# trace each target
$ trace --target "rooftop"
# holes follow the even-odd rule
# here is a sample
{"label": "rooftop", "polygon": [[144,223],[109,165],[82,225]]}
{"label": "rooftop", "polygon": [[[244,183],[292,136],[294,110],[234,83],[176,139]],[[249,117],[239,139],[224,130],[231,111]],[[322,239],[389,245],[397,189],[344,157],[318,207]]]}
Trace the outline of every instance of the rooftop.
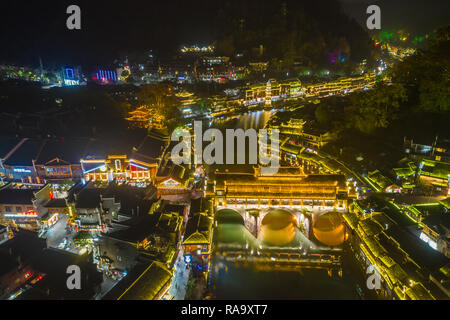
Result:
{"label": "rooftop", "polygon": [[162,263],[154,261],[149,264],[139,264],[132,269],[126,277],[122,280],[109,292],[104,296],[103,300],[154,300],[159,296],[172,277],[172,272],[167,269]]}
{"label": "rooftop", "polygon": [[9,184],[0,188],[0,204],[16,204],[31,205],[33,204],[32,200],[34,197],[34,193],[40,189],[18,189],[14,188]]}

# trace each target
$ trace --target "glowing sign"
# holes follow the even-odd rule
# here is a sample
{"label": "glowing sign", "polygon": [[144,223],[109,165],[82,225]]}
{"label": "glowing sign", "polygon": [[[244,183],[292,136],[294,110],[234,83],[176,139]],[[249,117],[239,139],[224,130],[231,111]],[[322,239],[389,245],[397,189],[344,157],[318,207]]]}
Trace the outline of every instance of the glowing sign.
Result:
{"label": "glowing sign", "polygon": [[31,173],[31,170],[30,169],[16,168],[12,170],[15,172],[26,173]]}
{"label": "glowing sign", "polygon": [[430,238],[423,232],[421,233],[419,238],[423,241],[427,243],[428,243],[429,246],[434,249],[437,250],[437,243]]}
{"label": "glowing sign", "polygon": [[79,85],[79,80],[76,80],[64,79],[64,84],[68,86]]}
{"label": "glowing sign", "polygon": [[46,167],[46,171],[47,175],[53,176],[51,175],[70,175],[70,168],[68,167]]}
{"label": "glowing sign", "polygon": [[185,255],[184,256],[184,262],[187,263],[191,263],[192,261],[192,256],[189,254]]}
{"label": "glowing sign", "polygon": [[5,217],[18,218],[34,218],[38,216],[38,213],[34,210],[30,210],[26,212],[17,213],[13,214],[4,214]]}
{"label": "glowing sign", "polygon": [[162,184],[165,186],[178,186],[179,184],[180,183],[172,179],[170,179],[166,181]]}

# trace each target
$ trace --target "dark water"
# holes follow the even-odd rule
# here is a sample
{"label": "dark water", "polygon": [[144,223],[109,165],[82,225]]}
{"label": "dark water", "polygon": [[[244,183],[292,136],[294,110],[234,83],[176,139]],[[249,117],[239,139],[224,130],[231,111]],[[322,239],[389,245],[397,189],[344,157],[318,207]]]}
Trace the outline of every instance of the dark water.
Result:
{"label": "dark water", "polygon": [[215,284],[215,299],[320,299],[358,299],[355,285],[345,275],[341,278],[337,276],[329,277],[326,270],[314,269],[305,269],[300,272],[296,271],[258,271],[248,267],[232,267],[230,266],[228,270],[222,269],[217,273]]}

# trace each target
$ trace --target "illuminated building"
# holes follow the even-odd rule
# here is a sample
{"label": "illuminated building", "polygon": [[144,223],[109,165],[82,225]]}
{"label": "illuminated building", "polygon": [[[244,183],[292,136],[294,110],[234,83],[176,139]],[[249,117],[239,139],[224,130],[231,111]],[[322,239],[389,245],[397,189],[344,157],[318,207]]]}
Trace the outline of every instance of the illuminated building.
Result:
{"label": "illuminated building", "polygon": [[79,191],[73,193],[67,201],[67,205],[72,208],[71,221],[76,231],[87,231],[94,235],[106,231],[107,226],[109,226],[113,219],[117,218],[120,207],[120,202],[117,201],[114,196],[109,196],[106,194],[107,190],[106,188],[96,187],[91,184],[88,184]]}
{"label": "illuminated building", "polygon": [[63,67],[61,72],[63,81],[63,85],[67,86],[71,86],[78,85],[83,81],[81,69],[80,67],[65,67],[64,69]]}
{"label": "illuminated building", "polygon": [[361,266],[362,272],[366,273],[366,269],[371,265],[375,267],[376,272],[380,275],[381,285],[380,289],[376,290],[378,297],[406,300],[433,300],[440,297],[445,293],[431,283],[432,276],[436,276],[440,269],[448,263],[448,259],[438,252],[431,249],[424,243],[408,232],[404,230],[384,213],[375,212],[368,214],[355,203],[343,216],[346,226],[351,233],[350,240],[350,247]]}
{"label": "illuminated building", "polygon": [[158,164],[157,162],[150,162],[129,158],[125,155],[110,155],[105,159],[81,159],[81,165],[85,181],[114,181],[122,182],[129,181],[150,183],[155,177]]}
{"label": "illuminated building", "polygon": [[11,183],[0,188],[0,223],[15,228],[19,227],[27,230],[37,231],[41,228],[40,221],[41,217],[45,215],[47,210],[42,206],[50,200],[51,196],[51,190],[50,185],[42,185],[26,186]]}
{"label": "illuminated building", "polygon": [[370,172],[368,174],[368,179],[377,186],[379,190],[384,190],[382,191],[390,192],[386,189],[393,186],[393,182],[388,178],[382,174],[379,170],[374,170],[376,171]]}
{"label": "illuminated building", "polygon": [[435,142],[431,144],[420,143],[412,139],[408,140],[405,136],[403,147],[404,152],[413,160],[420,161],[425,158],[425,159],[437,161],[450,162],[450,145],[448,142],[435,140]]}
{"label": "illuminated building", "polygon": [[356,198],[355,190],[347,184],[343,175],[309,175],[304,173],[302,167],[280,167],[275,175],[261,175],[259,167],[255,167],[253,173],[249,172],[237,172],[233,173],[223,172],[215,172],[214,179],[209,180],[206,195],[215,198],[215,205],[227,206],[227,204],[233,205],[281,206],[285,205],[290,206],[302,206],[304,205],[346,207],[348,199]]}
{"label": "illuminated building", "polygon": [[134,215],[123,215],[120,220],[115,220],[115,226],[120,225],[120,228],[115,229],[101,236],[101,243],[99,243],[99,251],[109,257],[116,257],[110,263],[110,267],[125,270],[129,270],[133,268],[140,259],[139,255],[143,252],[150,255],[169,266],[173,264],[174,259],[177,257],[181,236],[181,230],[183,223],[183,216],[177,213],[170,211],[168,207],[159,208],[156,212],[152,212],[152,207],[156,203],[148,200],[132,201],[131,193],[129,199],[121,199],[121,206],[120,213],[123,209],[132,207]]}
{"label": "illuminated building", "polygon": [[182,48],[180,50],[181,53],[200,53],[202,54],[207,53],[211,53],[214,51],[214,47],[210,45],[208,46],[202,46],[192,45],[194,46],[187,47],[185,46]]}
{"label": "illuminated building", "polygon": [[272,103],[272,91],[271,80],[268,80],[267,85],[266,83],[265,96],[265,105],[266,107],[270,107]]}
{"label": "illuminated building", "polygon": [[116,80],[124,82],[131,74],[131,71],[129,65],[126,65],[120,68],[117,68],[116,71],[117,79],[114,80]]}
{"label": "illuminated building", "polygon": [[172,200],[184,198],[190,198],[191,193],[190,184],[192,179],[189,174],[183,166],[177,165],[173,165],[167,173],[162,173],[158,175],[156,187],[157,187],[157,196],[163,199]]}
{"label": "illuminated building", "polygon": [[422,228],[419,238],[426,243],[432,248],[440,252],[444,255],[450,258],[450,220],[448,219],[448,215],[450,208],[450,198],[447,198],[434,203],[413,204],[405,208],[406,213],[420,224]]}
{"label": "illuminated building", "polygon": [[270,104],[271,101],[289,97],[297,97],[301,95],[301,84],[300,80],[296,79],[286,80],[278,83],[275,79],[270,79],[267,83],[250,85],[245,90],[245,94],[243,103],[248,104],[263,103]]}
{"label": "illuminated building", "polygon": [[88,147],[93,143],[88,139],[47,139],[42,141],[42,145],[39,152],[33,160],[34,166],[38,175],[42,180],[53,181],[68,179],[80,180],[83,175],[82,169],[80,163],[80,158]]}
{"label": "illuminated building", "polygon": [[334,81],[322,83],[306,85],[304,88],[305,96],[308,97],[317,96],[322,97],[332,95],[340,95],[367,88],[374,86],[376,82],[376,73],[368,73],[360,77],[342,78]]}
{"label": "illuminated building", "polygon": [[129,112],[129,117],[125,118],[125,120],[129,121],[132,125],[141,128],[151,128],[160,129],[165,128],[164,121],[164,117],[152,109],[144,106],[139,106],[136,110]]}
{"label": "illuminated building", "polygon": [[439,189],[445,188],[450,196],[450,163],[445,162],[435,161],[424,159],[419,165],[419,170],[418,174],[420,178],[424,183],[432,185]]}
{"label": "illuminated building", "polygon": [[212,238],[212,230],[213,218],[205,212],[198,212],[189,218],[184,235],[184,239],[182,243],[185,255],[191,255],[193,264],[201,270],[206,272],[209,265],[211,252]]}
{"label": "illuminated building", "polygon": [[267,70],[269,62],[249,62],[249,66],[253,71],[258,72],[262,72],[266,70]]}
{"label": "illuminated building", "polygon": [[105,84],[116,83],[118,79],[117,80],[117,75],[116,70],[98,70],[92,78],[94,80],[102,84]]}
{"label": "illuminated building", "polygon": [[295,154],[299,154],[296,152],[291,152],[292,147],[294,150],[301,146],[306,148],[319,149],[325,145],[329,140],[329,134],[325,131],[321,131],[314,127],[311,123],[304,120],[300,119],[291,118],[288,122],[283,123],[279,126],[273,125],[269,127],[272,129],[278,129],[281,137],[281,150]]}

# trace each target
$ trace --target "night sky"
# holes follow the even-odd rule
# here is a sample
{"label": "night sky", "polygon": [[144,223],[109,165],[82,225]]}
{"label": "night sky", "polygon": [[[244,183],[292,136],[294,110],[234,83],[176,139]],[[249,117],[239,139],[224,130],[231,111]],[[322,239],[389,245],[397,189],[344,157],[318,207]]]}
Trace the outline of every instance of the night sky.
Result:
{"label": "night sky", "polygon": [[[129,50],[157,49],[161,55],[168,53],[184,44],[210,44],[214,39],[214,31],[211,27],[212,13],[227,1],[208,1],[204,0],[180,1],[169,0],[163,1],[149,0],[143,1],[69,0],[60,0],[56,1],[10,1],[3,3],[0,15],[1,30],[0,35],[0,63],[14,63],[37,66],[40,56],[46,65],[57,64],[80,64],[85,65],[100,64]],[[389,9],[382,11],[387,26],[407,25],[420,30],[421,25],[432,23],[434,28],[444,18],[448,17],[450,0],[373,0],[383,6],[389,6]],[[82,12],[82,31],[71,31],[66,29],[66,7],[71,4],[80,5]],[[364,5],[370,0],[341,0],[344,4],[345,10],[351,14],[359,21],[365,18]]]}

